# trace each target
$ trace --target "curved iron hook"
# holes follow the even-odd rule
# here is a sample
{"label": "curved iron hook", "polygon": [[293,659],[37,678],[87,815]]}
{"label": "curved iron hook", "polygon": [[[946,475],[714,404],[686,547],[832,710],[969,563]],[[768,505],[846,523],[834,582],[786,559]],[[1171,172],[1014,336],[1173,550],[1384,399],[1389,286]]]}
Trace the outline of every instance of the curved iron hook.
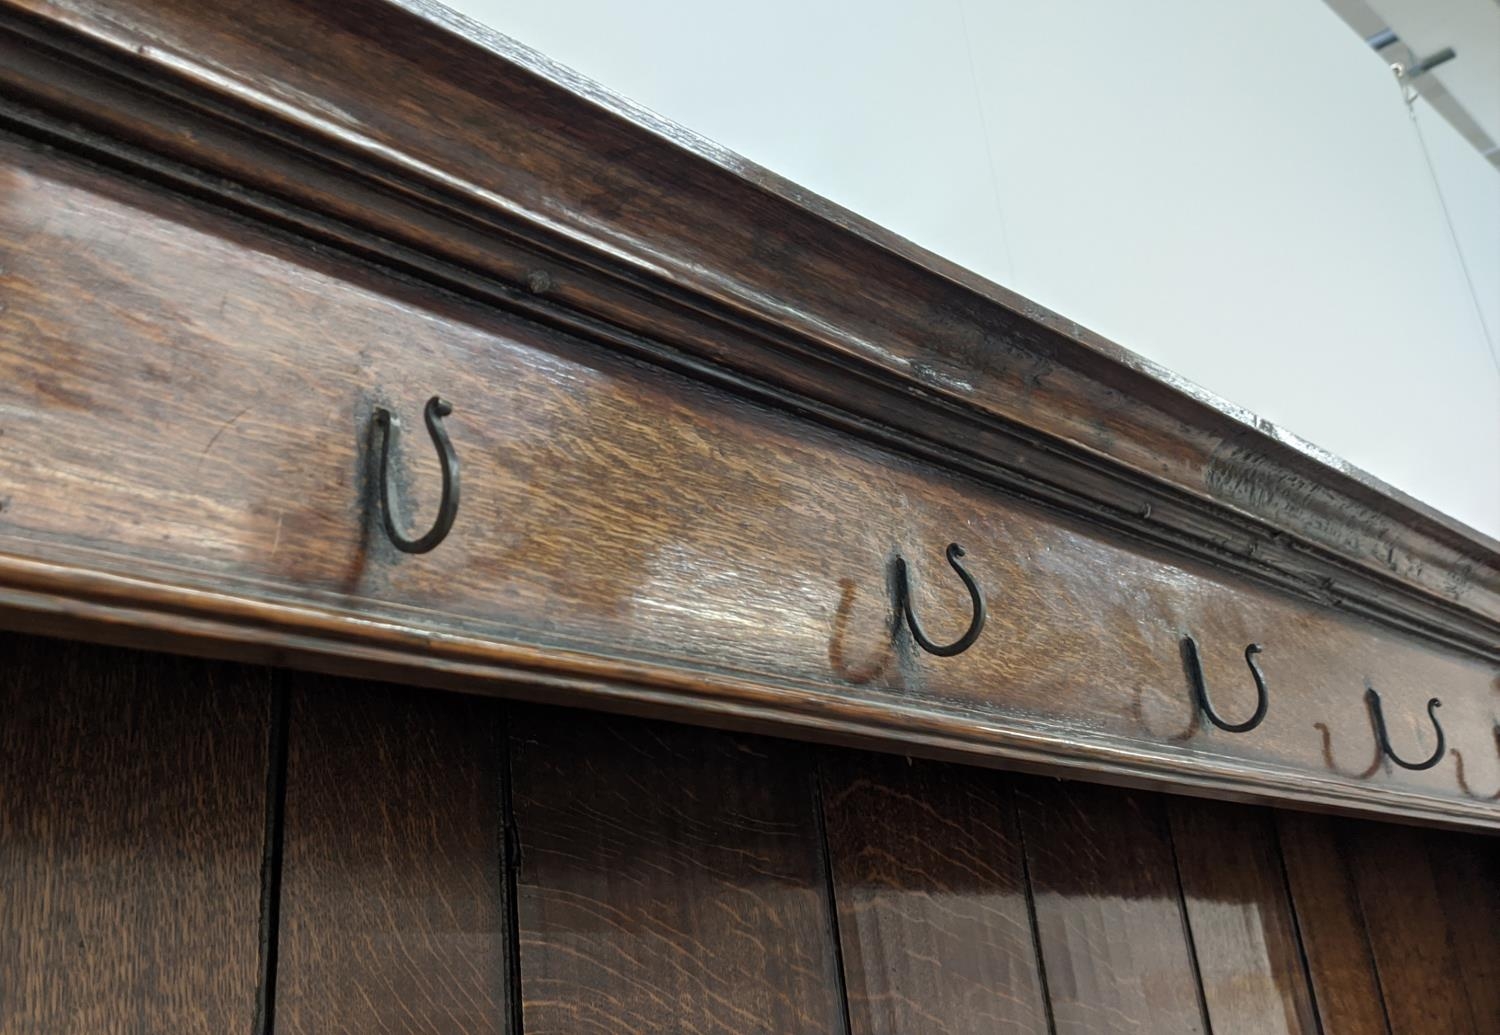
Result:
{"label": "curved iron hook", "polygon": [[946,547],[947,560],[967,587],[973,606],[973,617],[968,629],[958,640],[946,645],[939,645],[930,640],[921,629],[911,604],[911,593],[905,560],[898,555],[896,559],[896,571],[898,604],[914,640],[923,650],[940,657],[954,656],[968,649],[978,639],[987,618],[986,605],[982,594],[973,578],[958,561],[966,552],[955,542]]}
{"label": "curved iron hook", "polygon": [[1198,705],[1209,720],[1220,729],[1230,733],[1245,733],[1259,726],[1267,714],[1269,704],[1267,686],[1263,675],[1254,657],[1262,651],[1261,645],[1253,643],[1247,646],[1244,653],[1246,662],[1250,669],[1257,689],[1258,702],[1256,710],[1248,720],[1240,723],[1230,723],[1220,717],[1210,700],[1196,642],[1190,635],[1185,640],[1191,676]]}
{"label": "curved iron hook", "polygon": [[1374,720],[1378,743],[1385,754],[1397,765],[1408,770],[1419,771],[1430,769],[1438,764],[1446,753],[1446,741],[1444,732],[1437,719],[1436,709],[1441,706],[1441,701],[1435,697],[1431,698],[1427,705],[1427,710],[1437,735],[1437,745],[1432,755],[1424,761],[1416,763],[1405,761],[1396,754],[1390,743],[1379,694],[1373,687],[1367,687],[1366,698]]}
{"label": "curved iron hook", "polygon": [[385,530],[392,543],[403,552],[417,554],[431,551],[447,537],[456,518],[460,497],[459,462],[441,420],[452,413],[452,405],[434,395],[425,406],[424,417],[429,433],[440,457],[442,473],[442,494],[436,519],[430,530],[417,539],[408,538],[397,526],[397,505],[389,496],[389,471],[390,459],[400,435],[400,421],[396,415],[382,406],[375,409],[374,420],[382,435],[378,491]]}

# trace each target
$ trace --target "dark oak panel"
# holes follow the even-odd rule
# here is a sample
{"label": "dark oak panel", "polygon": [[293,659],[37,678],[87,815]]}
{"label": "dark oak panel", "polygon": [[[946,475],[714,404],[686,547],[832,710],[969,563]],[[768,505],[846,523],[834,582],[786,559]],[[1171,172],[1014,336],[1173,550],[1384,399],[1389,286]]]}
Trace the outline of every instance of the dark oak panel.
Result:
{"label": "dark oak panel", "polygon": [[1424,839],[1431,860],[1458,965],[1458,973],[1466,989],[1477,1032],[1500,1032],[1500,842],[1493,838],[1479,838],[1430,833]]}
{"label": "dark oak panel", "polygon": [[1033,781],[1019,784],[1016,791],[1034,896],[1039,943],[1051,1006],[1058,1035],[1109,1033],[1165,1035],[1207,1032],[1162,800],[1150,795],[1081,785]]}
{"label": "dark oak panel", "polygon": [[261,870],[264,850],[271,680],[270,671],[0,634],[0,1011],[0,1031],[8,1035],[121,1035],[154,1032],[212,1035],[253,1029],[260,973]]}
{"label": "dark oak panel", "polygon": [[1331,1035],[1386,1035],[1389,1031],[1380,986],[1348,860],[1336,835],[1335,824],[1325,817],[1289,812],[1276,813],[1277,832],[1300,939],[1323,1031]]}
{"label": "dark oak panel", "polygon": [[525,1032],[529,1035],[680,1033],[736,1035],[828,1035],[844,1028],[809,753],[796,745],[626,720],[580,720],[567,712],[517,712],[512,727],[513,794],[521,857],[517,881]]}
{"label": "dark oak panel", "polygon": [[498,702],[366,683],[297,675],[291,705],[285,814],[276,1017],[277,1033],[373,1035],[499,1035],[508,1031],[509,1005],[501,776],[503,749]]}
{"label": "dark oak panel", "polygon": [[842,945],[852,1035],[979,1035],[1001,1031],[1046,1033],[1048,1025],[1038,970],[1020,840],[1010,786],[1001,774],[886,756],[828,752],[822,761],[823,794],[832,877]]}
{"label": "dark oak panel", "polygon": [[[1406,752],[1425,742],[1425,696],[1441,692],[1451,742],[1463,750],[1470,787],[1500,783],[1490,667],[1125,539],[988,487],[556,332],[270,237],[203,209],[12,142],[0,144],[0,238],[26,242],[0,276],[0,471],[9,499],[0,516],[0,604],[65,627],[87,617],[109,634],[142,620],[164,641],[196,650],[232,650],[423,681],[556,698],[545,679],[575,700],[978,757],[1118,780],[1482,825],[1500,824],[1496,810],[1462,792],[1451,761],[1425,772],[1367,768],[1374,737],[1362,694],[1367,680],[1383,692],[1392,734]],[[414,527],[431,518],[437,463],[417,424],[423,400],[436,391],[456,404],[448,425],[464,467],[464,499],[452,537],[430,555],[398,555],[371,519],[368,424],[376,403],[393,406],[409,427],[397,483]],[[937,637],[967,624],[966,602],[941,551],[957,538],[991,601],[991,624],[972,651],[942,661],[915,652],[904,630],[892,640],[890,570],[897,553],[911,561],[917,609]],[[1249,682],[1240,652],[1254,640],[1273,695],[1266,723],[1249,735],[1228,735],[1197,720],[1180,649],[1193,633],[1218,700],[1235,703]]]}
{"label": "dark oak panel", "polygon": [[[1444,904],[1441,886],[1450,880],[1443,858],[1429,856],[1426,832],[1381,824],[1349,822],[1340,826],[1341,841],[1348,856],[1381,986],[1392,1035],[1423,1035],[1434,1032],[1468,1035],[1487,1035],[1494,1030],[1492,1015],[1479,1024],[1466,980],[1466,972]],[[1483,908],[1484,899],[1461,904],[1461,908]],[[1492,954],[1500,943],[1492,936],[1487,948]],[[1495,916],[1490,917],[1490,930],[1495,931]],[[1483,993],[1493,1005],[1493,993]]]}
{"label": "dark oak panel", "polygon": [[[511,1034],[519,1017],[530,1035],[657,1032],[873,1035],[1020,1032],[1262,1032],[1335,1035],[1486,1035],[1500,1029],[1500,855],[1493,839],[1119,791],[576,712],[522,708],[503,729],[498,701],[0,634],[0,1031],[7,1035],[256,1031],[268,777],[279,738],[273,700],[290,684],[274,1032]],[[514,800],[517,910],[507,911],[506,798]],[[509,956],[514,919],[522,953]]]}
{"label": "dark oak panel", "polygon": [[1318,1035],[1319,1031],[1288,895],[1272,816],[1265,811],[1239,806],[1172,798],[1168,804],[1172,837],[1201,985],[1213,1030],[1243,1035]]}

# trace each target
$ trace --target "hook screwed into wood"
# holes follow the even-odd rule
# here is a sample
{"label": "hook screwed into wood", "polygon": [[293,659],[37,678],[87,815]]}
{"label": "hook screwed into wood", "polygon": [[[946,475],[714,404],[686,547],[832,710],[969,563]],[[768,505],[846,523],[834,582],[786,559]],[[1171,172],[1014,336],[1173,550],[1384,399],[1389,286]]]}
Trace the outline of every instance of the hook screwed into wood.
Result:
{"label": "hook screwed into wood", "polygon": [[984,626],[987,615],[985,600],[974,579],[958,561],[966,553],[956,542],[947,546],[946,555],[948,561],[964,583],[971,597],[973,614],[968,630],[957,640],[947,645],[936,644],[924,634],[913,610],[906,561],[898,555],[895,562],[896,588],[899,608],[915,641],[923,650],[940,657],[954,656],[968,649],[978,638]]}
{"label": "hook screwed into wood", "polygon": [[1267,714],[1269,702],[1266,681],[1254,657],[1263,651],[1259,644],[1250,644],[1245,649],[1244,655],[1257,689],[1258,702],[1256,710],[1248,720],[1240,723],[1231,723],[1222,718],[1215,709],[1209,696],[1196,642],[1190,635],[1184,638],[1189,669],[1197,703],[1202,712],[1215,726],[1229,733],[1243,733],[1251,731],[1261,724]]}
{"label": "hook screwed into wood", "polygon": [[441,421],[452,413],[452,405],[434,395],[425,406],[424,416],[429,434],[439,455],[442,474],[442,493],[436,519],[430,530],[419,538],[409,539],[398,527],[397,505],[390,497],[389,466],[400,435],[400,420],[394,413],[382,407],[375,408],[374,420],[382,435],[378,484],[379,503],[386,532],[392,543],[403,552],[417,554],[431,551],[447,537],[455,521],[460,498],[459,463],[451,442]]}
{"label": "hook screwed into wood", "polygon": [[1374,687],[1367,687],[1366,699],[1372,715],[1378,742],[1385,755],[1397,765],[1408,770],[1419,771],[1430,769],[1441,761],[1447,751],[1445,735],[1436,715],[1436,709],[1442,705],[1440,699],[1434,697],[1428,701],[1427,710],[1437,736],[1437,745],[1431,756],[1422,762],[1412,763],[1400,758],[1391,746],[1380,697]]}

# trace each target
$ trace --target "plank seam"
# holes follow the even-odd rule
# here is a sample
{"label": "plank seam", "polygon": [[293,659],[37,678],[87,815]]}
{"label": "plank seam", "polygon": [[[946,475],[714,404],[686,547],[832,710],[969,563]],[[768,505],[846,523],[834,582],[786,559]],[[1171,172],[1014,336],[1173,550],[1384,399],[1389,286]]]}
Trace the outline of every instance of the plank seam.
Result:
{"label": "plank seam", "polygon": [[271,1035],[274,1029],[276,988],[278,965],[280,905],[283,854],[290,710],[290,704],[285,671],[273,670],[268,741],[264,845],[261,872],[261,912],[259,926],[260,974],[252,1029],[253,1035]]}
{"label": "plank seam", "polygon": [[1160,808],[1155,811],[1159,817],[1172,858],[1175,883],[1180,916],[1190,961],[1195,990],[1206,1034],[1212,1035],[1213,1026],[1204,988],[1196,941],[1193,935],[1191,918],[1187,905],[1173,823],[1168,808]]}
{"label": "plank seam", "polygon": [[843,1035],[852,1035],[851,1019],[841,932],[838,915],[837,898],[825,812],[821,758],[813,757],[810,766],[814,809],[822,864],[827,912],[834,958],[836,983]]}

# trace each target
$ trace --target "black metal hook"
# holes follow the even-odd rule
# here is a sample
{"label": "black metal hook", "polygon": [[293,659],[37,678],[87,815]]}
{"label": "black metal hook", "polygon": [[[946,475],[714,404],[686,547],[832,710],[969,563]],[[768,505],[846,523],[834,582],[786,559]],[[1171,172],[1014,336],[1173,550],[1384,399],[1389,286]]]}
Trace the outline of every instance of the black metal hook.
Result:
{"label": "black metal hook", "polygon": [[936,644],[924,634],[913,611],[906,562],[898,554],[895,564],[896,585],[899,609],[903,614],[914,640],[923,650],[940,657],[954,656],[968,649],[979,637],[987,617],[986,605],[982,594],[973,578],[958,561],[966,552],[955,542],[946,547],[947,560],[967,587],[973,606],[973,616],[969,628],[958,640],[946,645]]}
{"label": "black metal hook", "polygon": [[1231,723],[1221,718],[1213,706],[1209,696],[1196,642],[1191,636],[1186,636],[1185,641],[1190,672],[1198,705],[1209,720],[1220,729],[1230,733],[1244,733],[1254,729],[1263,722],[1269,706],[1267,684],[1254,656],[1262,652],[1261,646],[1253,643],[1247,646],[1244,653],[1246,662],[1251,671],[1257,690],[1258,702],[1256,710],[1248,720],[1240,723]]}
{"label": "black metal hook", "polygon": [[1382,750],[1396,765],[1409,770],[1420,771],[1432,768],[1440,762],[1447,750],[1444,732],[1437,719],[1436,709],[1441,706],[1441,701],[1435,697],[1431,698],[1427,705],[1427,711],[1437,735],[1437,745],[1431,756],[1422,762],[1416,763],[1405,761],[1396,754],[1390,743],[1379,693],[1372,687],[1367,687],[1366,699],[1373,717],[1378,742]]}
{"label": "black metal hook", "polygon": [[378,492],[385,530],[393,544],[401,551],[416,554],[431,551],[447,537],[455,521],[460,497],[459,462],[441,420],[452,413],[452,405],[435,395],[426,404],[424,416],[429,433],[440,457],[442,473],[442,494],[436,519],[430,530],[419,538],[410,540],[397,526],[397,505],[389,496],[389,463],[400,435],[400,421],[396,415],[383,407],[376,407],[374,417],[375,423],[382,433]]}

